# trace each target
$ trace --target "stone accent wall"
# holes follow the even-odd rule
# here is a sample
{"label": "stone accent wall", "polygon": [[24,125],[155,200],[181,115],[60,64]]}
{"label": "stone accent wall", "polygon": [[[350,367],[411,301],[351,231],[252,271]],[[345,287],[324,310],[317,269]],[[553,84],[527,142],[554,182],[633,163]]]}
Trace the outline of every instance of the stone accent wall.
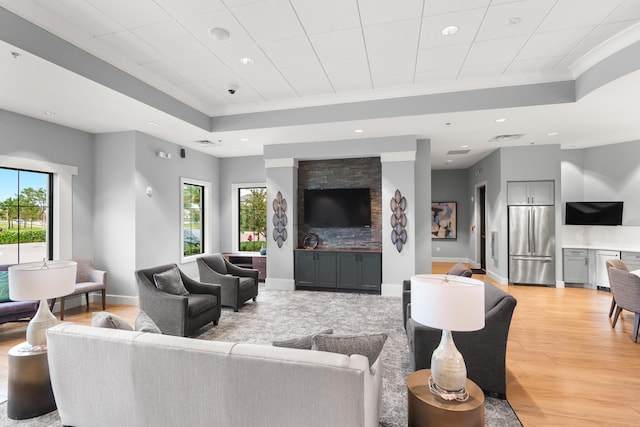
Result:
{"label": "stone accent wall", "polygon": [[[300,161],[298,168],[298,203],[297,207],[298,229],[298,241],[301,247],[305,233],[315,233],[319,237],[318,249],[363,248],[361,249],[382,250],[382,211],[381,164],[379,156],[371,158],[336,159],[328,160]],[[304,189],[321,189],[337,188],[369,188],[371,199],[371,227],[343,227],[321,228],[307,227],[304,223]]]}

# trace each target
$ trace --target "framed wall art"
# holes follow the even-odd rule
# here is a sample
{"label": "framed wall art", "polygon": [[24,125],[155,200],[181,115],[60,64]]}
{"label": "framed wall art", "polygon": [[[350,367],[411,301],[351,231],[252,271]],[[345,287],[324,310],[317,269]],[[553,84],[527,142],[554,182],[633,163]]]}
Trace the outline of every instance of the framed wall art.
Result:
{"label": "framed wall art", "polygon": [[432,202],[431,212],[432,218],[432,240],[446,239],[453,240],[457,239],[457,202]]}

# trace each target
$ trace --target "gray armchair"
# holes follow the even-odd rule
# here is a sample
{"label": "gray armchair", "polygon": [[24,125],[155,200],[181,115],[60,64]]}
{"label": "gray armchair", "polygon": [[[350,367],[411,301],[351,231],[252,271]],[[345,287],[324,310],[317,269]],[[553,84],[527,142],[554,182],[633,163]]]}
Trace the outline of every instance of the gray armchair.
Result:
{"label": "gray armchair", "polygon": [[195,331],[210,322],[217,326],[221,313],[221,289],[219,285],[202,283],[192,279],[178,269],[182,282],[187,293],[183,295],[172,294],[158,289],[153,275],[162,273],[177,267],[174,263],[161,266],[139,270],[135,272],[139,293],[140,309],[146,313],[157,325],[164,334],[183,336],[190,336]]}
{"label": "gray armchair", "polygon": [[[506,398],[506,348],[511,319],[517,302],[514,297],[490,283],[485,282],[485,327],[481,330],[470,332],[452,332],[455,344],[465,360],[468,378],[472,380],[484,391],[502,398]],[[421,325],[409,318],[406,325],[406,331],[408,339],[410,352],[410,360],[414,370],[429,369],[433,352],[439,344],[443,331]]]}
{"label": "gray armchair", "polygon": [[255,301],[258,294],[258,270],[238,267],[225,259],[220,253],[202,256],[197,258],[197,262],[200,282],[221,284],[222,305],[232,307],[237,312],[240,306],[247,300],[252,299]]}

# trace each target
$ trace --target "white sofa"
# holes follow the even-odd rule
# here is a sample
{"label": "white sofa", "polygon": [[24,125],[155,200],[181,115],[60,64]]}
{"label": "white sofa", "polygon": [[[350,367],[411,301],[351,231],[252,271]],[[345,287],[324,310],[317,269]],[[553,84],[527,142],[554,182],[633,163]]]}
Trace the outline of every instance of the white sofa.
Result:
{"label": "white sofa", "polygon": [[380,356],[370,369],[367,357],[359,355],[346,356],[334,353],[275,347],[268,345],[223,342],[77,325],[68,323],[55,326],[48,331],[48,357],[52,385],[62,425],[80,426],[153,426],[314,427],[367,427],[378,426],[382,386],[383,365]]}

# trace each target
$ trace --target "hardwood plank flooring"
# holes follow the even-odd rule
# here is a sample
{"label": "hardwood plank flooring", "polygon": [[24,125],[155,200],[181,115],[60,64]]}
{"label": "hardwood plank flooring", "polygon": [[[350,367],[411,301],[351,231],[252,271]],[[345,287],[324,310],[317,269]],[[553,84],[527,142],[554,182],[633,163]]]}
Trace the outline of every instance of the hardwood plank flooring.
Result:
{"label": "hardwood plank flooring", "polygon": [[[624,427],[640,425],[640,407],[636,403],[640,393],[640,343],[632,343],[633,315],[624,311],[615,329],[611,329],[611,320],[607,317],[612,295],[608,292],[576,288],[561,289],[530,286],[498,286],[518,298],[518,302],[511,325],[507,353],[507,398],[518,416],[525,426],[597,426]],[[24,340],[26,323],[9,323],[0,326],[0,402],[6,399],[8,349]],[[81,324],[91,324],[91,312],[86,312],[82,306],[67,310],[65,320]],[[136,306],[108,305],[107,309],[133,323],[138,310]],[[451,267],[452,263],[433,263],[433,273],[444,273]],[[100,303],[90,305],[92,311],[100,311]],[[484,280],[486,276],[474,275],[478,279]]]}

